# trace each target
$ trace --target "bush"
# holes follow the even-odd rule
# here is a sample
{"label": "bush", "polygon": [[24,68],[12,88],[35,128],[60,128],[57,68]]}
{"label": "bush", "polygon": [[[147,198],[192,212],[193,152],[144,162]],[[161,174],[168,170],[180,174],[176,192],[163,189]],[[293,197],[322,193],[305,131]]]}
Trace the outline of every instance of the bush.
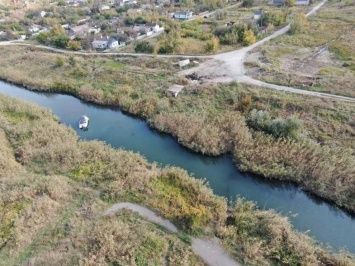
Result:
{"label": "bush", "polygon": [[256,38],[254,32],[250,29],[243,32],[243,44],[246,45],[250,45],[256,42]]}
{"label": "bush", "polygon": [[153,53],[154,49],[153,45],[151,44],[147,41],[141,41],[136,44],[135,49],[134,47],[135,52],[149,53]]}
{"label": "bush", "polygon": [[244,0],[242,3],[242,7],[252,7],[253,5],[253,0]]}
{"label": "bush", "polygon": [[63,61],[62,57],[57,56],[55,62],[55,67],[60,67],[64,65],[64,59]]}
{"label": "bush", "polygon": [[290,26],[290,34],[296,34],[302,32],[305,28],[307,24],[307,19],[305,15],[303,14],[297,14],[293,20]]}
{"label": "bush", "polygon": [[147,21],[143,18],[139,16],[140,17],[138,17],[133,21],[137,24],[145,24]]}
{"label": "bush", "polygon": [[214,36],[211,40],[207,42],[205,49],[207,53],[212,53],[217,51],[219,47],[219,40],[218,38]]}
{"label": "bush", "polygon": [[276,137],[297,138],[298,134],[298,130],[302,127],[303,122],[294,116],[289,116],[286,120],[278,118],[271,120],[270,116],[269,116],[268,112],[260,110],[259,112],[254,109],[249,116],[247,120],[248,125],[256,130],[265,132],[271,134]]}
{"label": "bush", "polygon": [[73,40],[69,40],[67,44],[67,49],[71,50],[76,51],[80,50],[82,47],[81,48],[81,43],[78,41]]}

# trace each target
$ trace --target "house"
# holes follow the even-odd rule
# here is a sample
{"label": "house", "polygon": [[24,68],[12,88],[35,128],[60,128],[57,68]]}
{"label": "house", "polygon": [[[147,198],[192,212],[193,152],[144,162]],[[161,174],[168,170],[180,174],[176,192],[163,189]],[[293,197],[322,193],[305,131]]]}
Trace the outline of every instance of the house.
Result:
{"label": "house", "polygon": [[41,28],[41,26],[36,24],[32,24],[27,28],[29,29],[27,29],[29,33],[34,34],[34,33],[38,33]]}
{"label": "house", "polygon": [[310,3],[310,1],[308,0],[295,0],[295,5],[298,6],[303,6],[311,4]]}
{"label": "house", "polygon": [[75,7],[79,6],[79,2],[77,1],[67,1],[68,8],[69,7]]}
{"label": "house", "polygon": [[48,31],[48,28],[40,26],[40,25],[33,24],[27,28],[27,31],[32,35],[38,35],[39,33]]}
{"label": "house", "polygon": [[177,97],[178,93],[184,88],[184,86],[175,84],[173,85],[166,91],[175,97]]}
{"label": "house", "polygon": [[109,49],[117,48],[119,43],[118,44],[118,40],[117,39],[112,37],[112,38],[109,39],[107,46]]}
{"label": "house", "polygon": [[287,3],[286,2],[285,0],[273,0],[270,4],[270,5],[277,6],[283,6]]}
{"label": "house", "polygon": [[187,11],[180,11],[182,12],[177,12],[173,14],[173,18],[175,19],[186,20],[191,18],[193,14],[193,12]]}
{"label": "house", "polygon": [[259,11],[255,11],[254,14],[253,19],[255,20],[259,20],[261,17],[262,12],[260,9]]}
{"label": "house", "polygon": [[90,27],[88,24],[85,24],[81,25],[73,27],[69,27],[68,30],[68,34],[70,38],[70,39],[74,39],[75,37],[86,36],[88,34]]}
{"label": "house", "polygon": [[109,10],[110,8],[110,6],[106,5],[102,5],[100,8],[100,10]]}
{"label": "house", "polygon": [[4,40],[8,39],[8,37],[7,32],[3,31],[0,31],[0,40]]}
{"label": "house", "polygon": [[95,49],[97,49],[102,50],[107,49],[109,41],[110,40],[106,37],[103,37],[95,39],[92,43],[92,47]]}
{"label": "house", "polygon": [[156,33],[164,30],[164,28],[159,26],[159,24],[155,23],[147,23],[146,26],[147,27],[153,32]]}
{"label": "house", "polygon": [[105,37],[100,37],[102,38],[95,39],[92,43],[92,47],[95,49],[102,50],[109,49],[113,49],[121,47],[126,45],[125,42],[119,42],[116,38],[112,37],[111,38]]}

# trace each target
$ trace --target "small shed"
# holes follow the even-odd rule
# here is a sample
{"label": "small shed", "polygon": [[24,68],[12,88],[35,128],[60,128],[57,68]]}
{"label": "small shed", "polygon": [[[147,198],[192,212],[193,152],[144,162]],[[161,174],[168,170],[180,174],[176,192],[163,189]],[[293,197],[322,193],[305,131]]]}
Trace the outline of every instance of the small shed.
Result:
{"label": "small shed", "polygon": [[171,86],[167,91],[167,92],[171,94],[175,97],[177,97],[178,93],[185,87],[182,85],[175,84]]}

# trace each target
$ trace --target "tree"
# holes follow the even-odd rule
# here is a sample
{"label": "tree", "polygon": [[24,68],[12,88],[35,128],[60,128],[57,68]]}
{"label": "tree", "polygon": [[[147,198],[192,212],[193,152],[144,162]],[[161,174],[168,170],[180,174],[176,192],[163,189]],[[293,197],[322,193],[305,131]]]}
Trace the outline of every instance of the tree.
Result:
{"label": "tree", "polygon": [[76,51],[81,49],[82,47],[80,41],[73,40],[69,40],[67,44],[67,48],[66,46],[67,49]]}
{"label": "tree", "polygon": [[245,30],[243,33],[243,44],[246,45],[250,45],[256,42],[256,38],[254,33],[250,28],[249,30]]}
{"label": "tree", "polygon": [[129,17],[128,16],[125,20],[125,24],[129,26],[134,25],[134,22],[133,18]]}
{"label": "tree", "polygon": [[48,45],[50,42],[49,34],[44,32],[39,33],[36,37],[36,40],[41,44]]}
{"label": "tree", "polygon": [[242,7],[252,7],[253,5],[253,0],[244,0],[242,3]]}
{"label": "tree", "polygon": [[295,0],[287,0],[285,1],[286,5],[290,6],[294,6],[295,4]]}
{"label": "tree", "polygon": [[152,53],[153,53],[154,49],[153,45],[146,41],[141,41],[136,44],[135,49],[134,47],[135,52]]}
{"label": "tree", "polygon": [[215,36],[213,36],[210,41],[208,41],[205,48],[206,52],[211,53],[216,52],[218,50],[219,46],[219,39]]}
{"label": "tree", "polygon": [[69,37],[61,35],[53,37],[51,42],[55,47],[62,48],[66,48],[69,40]]}
{"label": "tree", "polygon": [[299,33],[303,31],[307,24],[307,19],[305,15],[303,14],[297,14],[294,18],[292,24],[291,22],[290,30],[290,34],[295,34]]}
{"label": "tree", "polygon": [[137,24],[145,24],[146,22],[146,20],[142,17],[138,16],[140,17],[138,17],[133,21]]}

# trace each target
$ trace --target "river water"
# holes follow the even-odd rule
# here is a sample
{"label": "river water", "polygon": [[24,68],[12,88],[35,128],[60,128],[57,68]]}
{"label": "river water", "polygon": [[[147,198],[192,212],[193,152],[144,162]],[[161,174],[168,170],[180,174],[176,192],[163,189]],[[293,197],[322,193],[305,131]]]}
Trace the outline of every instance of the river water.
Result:
{"label": "river water", "polygon": [[[88,140],[99,139],[116,148],[120,147],[139,153],[151,162],[158,162],[161,166],[172,165],[183,168],[198,178],[205,178],[215,193],[233,201],[237,195],[256,202],[263,209],[275,209],[278,213],[288,216],[296,229],[303,232],[308,231],[308,234],[323,244],[328,244],[336,250],[345,246],[349,252],[355,253],[355,217],[348,214],[325,202],[307,194],[292,184],[284,182],[272,181],[239,172],[233,164],[232,159],[228,156],[210,157],[192,152],[178,144],[176,140],[167,134],[163,134],[149,128],[146,123],[142,120],[123,113],[119,110],[86,103],[71,96],[49,93],[32,92],[0,81],[0,93],[36,103],[40,106],[50,108],[60,119],[65,124],[72,127],[82,139]],[[85,113],[90,119],[90,126],[88,131],[82,131],[78,129],[78,120]]]}

